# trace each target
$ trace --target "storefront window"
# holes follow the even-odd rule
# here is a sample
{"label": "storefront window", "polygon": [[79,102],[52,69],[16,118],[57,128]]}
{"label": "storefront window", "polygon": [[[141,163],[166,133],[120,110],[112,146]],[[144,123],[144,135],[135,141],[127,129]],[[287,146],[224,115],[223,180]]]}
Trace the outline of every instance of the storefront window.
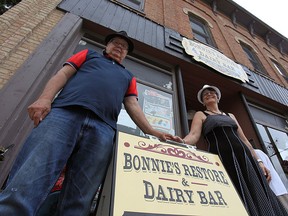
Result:
{"label": "storefront window", "polygon": [[288,136],[286,132],[281,131],[256,123],[257,127],[260,133],[262,139],[264,143],[269,156],[271,157],[275,155],[278,155],[281,160],[284,161],[284,160],[288,161]]}
{"label": "storefront window", "polygon": [[[163,91],[150,87],[140,83],[137,84],[139,96],[138,100],[148,121],[154,129],[175,135],[174,122],[173,118],[174,114],[173,113],[172,94],[167,93]],[[142,131],[139,130],[135,124],[131,119],[123,107],[120,114],[118,118],[118,129],[122,131],[131,133],[137,135],[144,135]]]}
{"label": "storefront window", "polygon": [[256,124],[262,139],[264,143],[266,149],[268,153],[269,158],[270,157],[274,155],[275,155],[275,151],[270,139],[268,135],[264,126],[260,124]]}
{"label": "storefront window", "polygon": [[268,153],[268,155],[272,162],[284,185],[287,185],[287,190],[288,188],[288,137],[287,133],[269,127],[261,124],[257,123],[257,127],[265,146]]}
{"label": "storefront window", "polygon": [[268,130],[271,135],[272,138],[274,142],[276,148],[283,161],[285,160],[288,161],[288,138],[287,133],[273,129],[268,127]]}

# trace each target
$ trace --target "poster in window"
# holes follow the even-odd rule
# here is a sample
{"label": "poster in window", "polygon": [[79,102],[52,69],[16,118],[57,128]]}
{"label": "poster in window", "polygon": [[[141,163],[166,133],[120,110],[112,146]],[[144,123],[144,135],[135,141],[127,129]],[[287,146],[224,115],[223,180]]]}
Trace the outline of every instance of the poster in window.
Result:
{"label": "poster in window", "polygon": [[165,93],[155,89],[149,88],[151,89],[145,89],[143,92],[143,111],[148,121],[151,125],[154,128],[160,131],[166,132],[167,133],[174,134],[173,117],[172,95],[167,94],[167,92],[165,96]]}

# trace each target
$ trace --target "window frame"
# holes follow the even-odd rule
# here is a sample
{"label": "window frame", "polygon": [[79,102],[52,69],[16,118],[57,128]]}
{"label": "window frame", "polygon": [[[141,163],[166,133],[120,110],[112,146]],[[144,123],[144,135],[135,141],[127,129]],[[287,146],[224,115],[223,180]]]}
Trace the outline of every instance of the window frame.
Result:
{"label": "window frame", "polygon": [[[207,22],[201,18],[198,17],[192,14],[189,14],[189,20],[191,28],[193,35],[193,39],[194,39],[202,43],[212,47],[216,47],[215,43],[209,28]],[[193,25],[196,25],[200,27],[203,31],[203,32],[198,31],[193,28]],[[204,38],[205,42],[204,41],[199,39],[197,36]]]}
{"label": "window frame", "polygon": [[4,1],[2,6],[1,4],[0,11],[0,15],[4,14],[6,12],[16,5],[20,3],[22,0],[15,0],[17,1],[12,2],[14,1],[9,1],[8,3],[6,0],[4,4]]}
{"label": "window frame", "polygon": [[[143,13],[144,11],[145,0],[111,0],[112,2],[116,2],[126,6],[132,9],[140,12]],[[138,3],[139,1],[139,5]]]}
{"label": "window frame", "polygon": [[263,74],[268,75],[268,74],[261,62],[253,48],[246,44],[242,42],[240,42],[240,44],[246,56],[252,65],[255,71],[256,71]]}
{"label": "window frame", "polygon": [[271,60],[273,65],[278,73],[288,82],[288,74],[286,70],[285,70],[283,66],[276,61],[272,59]]}
{"label": "window frame", "polygon": [[[252,102],[248,102],[248,108],[254,123],[255,129],[262,147],[270,159],[276,170],[279,174],[282,181],[288,183],[288,161],[286,158],[284,161],[282,156],[283,152],[282,150],[278,148],[277,142],[275,142],[276,138],[275,133],[272,133],[271,130],[284,134],[288,135],[287,126],[288,124],[287,119],[284,114],[280,114],[272,110],[257,105]],[[287,188],[288,190],[288,185]]]}

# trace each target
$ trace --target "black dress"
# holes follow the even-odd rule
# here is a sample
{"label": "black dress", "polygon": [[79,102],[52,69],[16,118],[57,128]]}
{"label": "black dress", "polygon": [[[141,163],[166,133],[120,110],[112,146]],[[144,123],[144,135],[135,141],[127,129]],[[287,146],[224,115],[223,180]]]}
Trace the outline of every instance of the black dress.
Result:
{"label": "black dress", "polygon": [[286,211],[270,188],[261,169],[248,148],[240,139],[237,133],[237,129],[238,127],[235,121],[228,115],[210,115],[204,111],[204,113],[207,117],[203,124],[203,129],[202,131],[205,138],[208,143],[208,151],[215,154],[218,154],[225,168],[245,206],[248,213],[252,216],[286,216],[288,215]]}

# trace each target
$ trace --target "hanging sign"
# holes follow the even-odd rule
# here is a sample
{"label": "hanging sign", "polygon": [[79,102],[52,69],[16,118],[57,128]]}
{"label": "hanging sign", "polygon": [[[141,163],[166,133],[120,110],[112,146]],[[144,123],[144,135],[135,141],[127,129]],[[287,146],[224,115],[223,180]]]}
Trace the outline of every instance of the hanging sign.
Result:
{"label": "hanging sign", "polygon": [[205,64],[219,72],[226,75],[242,81],[242,82],[246,82],[249,81],[248,77],[242,66],[238,64],[224,55],[220,52],[210,47],[200,43],[184,38],[182,40],[182,45],[184,48],[186,53],[189,55],[193,56],[194,59]]}
{"label": "hanging sign", "polygon": [[179,145],[164,143],[157,140],[145,138],[119,132],[114,162],[114,174],[113,193],[110,212],[112,216],[126,216],[131,215],[136,216],[140,215],[163,216],[167,215],[180,216],[186,216],[197,215],[206,216],[214,215],[229,216],[237,214],[237,216],[246,216],[248,215],[233,185],[218,156],[216,155],[189,148],[185,145]]}

